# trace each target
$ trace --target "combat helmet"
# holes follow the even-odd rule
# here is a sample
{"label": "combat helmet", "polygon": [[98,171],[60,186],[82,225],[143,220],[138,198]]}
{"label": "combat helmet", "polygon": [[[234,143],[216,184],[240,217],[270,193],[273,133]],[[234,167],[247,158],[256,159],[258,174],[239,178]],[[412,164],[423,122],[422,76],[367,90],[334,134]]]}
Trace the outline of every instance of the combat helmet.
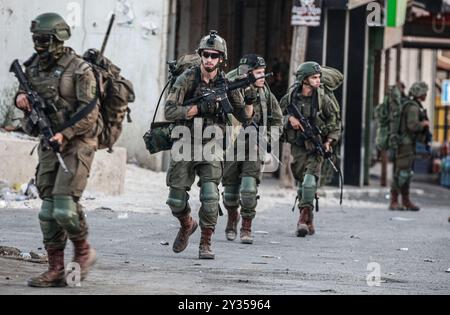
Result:
{"label": "combat helmet", "polygon": [[219,36],[217,31],[213,30],[211,30],[209,35],[206,36],[201,39],[197,52],[201,55],[202,51],[205,50],[209,49],[211,50],[215,50],[223,54],[224,61],[225,60],[227,60],[227,47],[226,42],[223,38]]}
{"label": "combat helmet", "polygon": [[317,62],[309,61],[301,64],[300,65],[295,73],[298,82],[302,83],[301,82],[310,76],[317,74],[322,74],[322,70],[320,65]]}
{"label": "combat helmet", "polygon": [[419,82],[417,82],[413,83],[409,91],[409,96],[413,97],[418,98],[427,94],[428,90],[428,86],[425,82],[421,81]]}
{"label": "combat helmet", "polygon": [[238,75],[243,75],[255,69],[262,68],[266,68],[267,66],[265,61],[264,58],[260,57],[255,54],[247,54],[240,59],[238,70]]}
{"label": "combat helmet", "polygon": [[48,35],[52,35],[56,37],[60,41],[65,41],[69,39],[71,34],[70,26],[66,22],[59,14],[55,13],[45,13],[40,15],[33,20],[31,24],[30,31],[34,34],[44,35],[44,34]]}

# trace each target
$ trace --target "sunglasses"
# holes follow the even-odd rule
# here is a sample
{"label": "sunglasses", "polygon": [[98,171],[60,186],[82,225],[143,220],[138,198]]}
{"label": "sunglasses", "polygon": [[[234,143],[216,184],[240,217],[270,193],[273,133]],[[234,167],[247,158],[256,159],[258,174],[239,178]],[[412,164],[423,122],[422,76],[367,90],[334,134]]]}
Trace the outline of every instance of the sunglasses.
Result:
{"label": "sunglasses", "polygon": [[211,57],[211,59],[218,59],[220,57],[220,53],[213,53],[205,52],[206,51],[202,52],[202,56],[206,59],[209,59],[207,58]]}
{"label": "sunglasses", "polygon": [[50,44],[52,40],[52,36],[50,35],[33,35],[32,37],[33,41],[35,44],[43,46],[50,45]]}

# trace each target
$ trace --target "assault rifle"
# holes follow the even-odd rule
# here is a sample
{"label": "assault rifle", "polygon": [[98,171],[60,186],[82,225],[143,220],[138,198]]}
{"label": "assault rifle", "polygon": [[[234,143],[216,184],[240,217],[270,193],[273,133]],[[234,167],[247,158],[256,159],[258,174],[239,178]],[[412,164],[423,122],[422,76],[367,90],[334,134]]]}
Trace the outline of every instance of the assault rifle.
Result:
{"label": "assault rifle", "polygon": [[58,142],[51,141],[50,139],[54,137],[55,133],[53,131],[49,120],[45,113],[47,106],[45,102],[38,94],[38,93],[32,90],[20,64],[16,58],[12,64],[10,68],[10,72],[14,73],[20,84],[20,87],[23,88],[31,105],[31,112],[29,113],[29,117],[33,125],[39,129],[39,133],[43,136],[44,144],[48,147],[52,149],[55,153],[62,168],[63,168],[64,172],[69,173],[69,171],[60,153],[60,146]]}

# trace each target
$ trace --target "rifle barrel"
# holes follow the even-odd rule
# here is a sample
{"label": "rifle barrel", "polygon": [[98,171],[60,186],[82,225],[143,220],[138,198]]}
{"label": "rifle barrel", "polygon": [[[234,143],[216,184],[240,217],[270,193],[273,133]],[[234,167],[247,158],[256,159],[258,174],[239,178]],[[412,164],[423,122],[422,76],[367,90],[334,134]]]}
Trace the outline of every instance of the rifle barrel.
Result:
{"label": "rifle barrel", "polygon": [[109,22],[108,28],[102,46],[100,53],[100,55],[103,55],[105,51],[107,43],[109,39],[109,38],[112,28],[115,18],[115,14],[112,14],[111,18]]}

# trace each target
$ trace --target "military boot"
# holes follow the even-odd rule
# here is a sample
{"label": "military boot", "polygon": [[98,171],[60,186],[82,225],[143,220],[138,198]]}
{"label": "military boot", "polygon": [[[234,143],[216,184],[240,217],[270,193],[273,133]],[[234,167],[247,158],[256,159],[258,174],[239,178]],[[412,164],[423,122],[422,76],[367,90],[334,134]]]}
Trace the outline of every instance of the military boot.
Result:
{"label": "military boot", "polygon": [[417,205],[413,204],[411,200],[409,198],[409,189],[405,189],[407,190],[402,190],[402,203],[405,210],[415,211],[419,211],[420,209]]}
{"label": "military boot", "polygon": [[253,242],[253,238],[251,233],[251,229],[252,219],[248,218],[243,218],[242,225],[240,232],[241,243],[246,244],[252,244]]}
{"label": "military boot", "polygon": [[199,259],[214,259],[216,255],[212,252],[211,247],[211,241],[214,230],[210,228],[202,228],[199,249]]}
{"label": "military boot", "polygon": [[41,276],[34,277],[28,280],[28,286],[33,287],[47,288],[48,287],[65,287],[66,285],[65,275],[64,256],[64,249],[57,250],[48,248],[47,250],[49,267],[47,271],[40,275]]}
{"label": "military boot", "polygon": [[308,219],[306,223],[308,228],[308,235],[314,235],[315,233],[315,228],[313,223],[314,215],[314,211],[312,210],[310,210]]}
{"label": "military boot", "polygon": [[225,232],[227,240],[232,241],[236,240],[237,232],[237,227],[240,217],[239,211],[237,210],[228,210],[228,219]]}
{"label": "military boot", "polygon": [[[306,207],[305,207],[300,210],[300,215],[299,220],[297,224],[297,228],[296,233],[297,237],[305,237],[309,232],[308,226],[308,222],[310,222],[310,214],[312,210]],[[312,224],[312,219],[311,222]]]}
{"label": "military boot", "polygon": [[82,240],[78,241],[73,241],[74,250],[74,254],[73,262],[80,264],[81,274],[81,281],[85,280],[90,268],[95,264],[96,260],[96,253],[94,249],[90,246],[87,240]]}
{"label": "military boot", "polygon": [[191,235],[195,232],[198,226],[197,222],[192,218],[190,214],[188,214],[179,218],[179,219],[181,226],[173,244],[173,250],[175,253],[179,253],[185,250],[188,245],[188,241],[190,236]]}
{"label": "military boot", "polygon": [[403,210],[403,207],[399,204],[399,200],[398,199],[399,195],[398,191],[391,191],[391,199],[389,207],[389,210]]}

